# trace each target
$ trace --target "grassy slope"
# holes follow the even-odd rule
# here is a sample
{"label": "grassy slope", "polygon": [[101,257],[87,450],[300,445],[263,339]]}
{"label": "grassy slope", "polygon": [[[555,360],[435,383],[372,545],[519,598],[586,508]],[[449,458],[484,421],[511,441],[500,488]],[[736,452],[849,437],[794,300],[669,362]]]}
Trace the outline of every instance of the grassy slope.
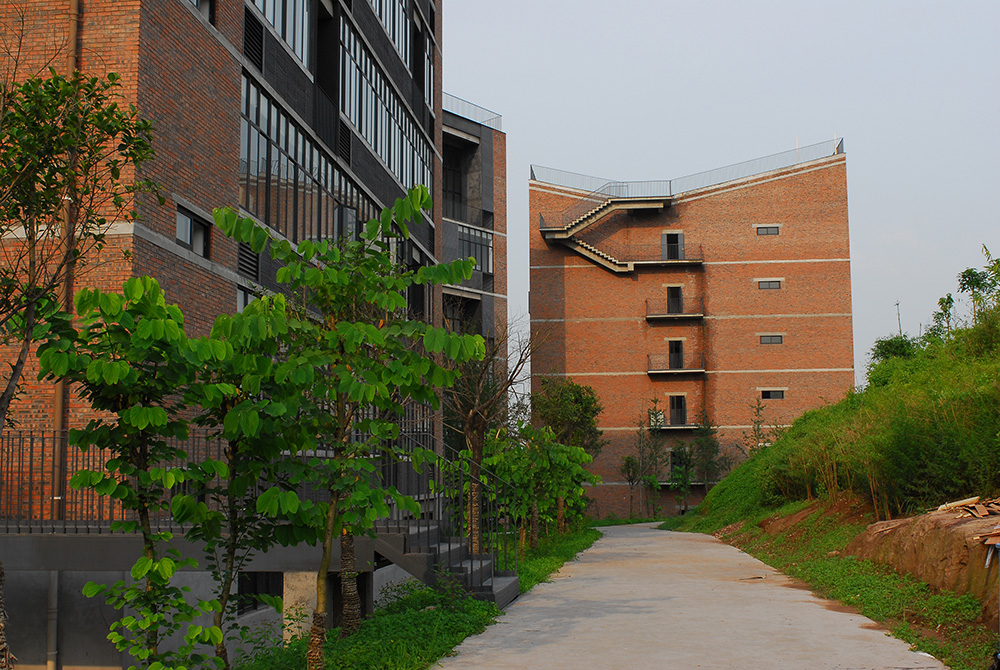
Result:
{"label": "grassy slope", "polygon": [[[871,371],[869,388],[849,394],[837,404],[805,414],[781,438],[736,469],[710,492],[695,514],[665,523],[664,528],[714,533],[806,583],[817,592],[857,607],[866,615],[887,625],[895,634],[959,668],[980,668],[995,644],[996,633],[974,623],[982,606],[972,598],[933,593],[929,586],[885,568],[838,554],[870,520],[914,513],[946,501],[977,494],[996,495],[1000,489],[1000,315],[996,309],[973,328],[958,331],[947,341],[926,341],[909,358],[892,358],[876,365]],[[806,509],[812,499],[842,499],[845,493],[863,501],[870,515],[813,512],[790,529],[772,535],[763,530],[771,518],[786,517]]]}

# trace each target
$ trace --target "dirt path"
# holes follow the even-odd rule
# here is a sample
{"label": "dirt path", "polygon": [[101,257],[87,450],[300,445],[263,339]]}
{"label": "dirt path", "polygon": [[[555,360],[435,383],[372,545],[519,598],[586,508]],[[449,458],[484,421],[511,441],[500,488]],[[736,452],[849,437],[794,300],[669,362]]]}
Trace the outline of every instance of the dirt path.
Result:
{"label": "dirt path", "polygon": [[794,585],[787,577],[742,552],[709,536],[658,531],[652,525],[605,527],[603,538],[557,575],[552,583],[542,584],[513,603],[499,622],[480,635],[465,640],[453,658],[443,659],[439,666],[451,670],[578,670],[730,668],[772,670],[925,669],[946,667],[927,655],[908,651],[908,644],[890,637],[862,615],[844,611]]}

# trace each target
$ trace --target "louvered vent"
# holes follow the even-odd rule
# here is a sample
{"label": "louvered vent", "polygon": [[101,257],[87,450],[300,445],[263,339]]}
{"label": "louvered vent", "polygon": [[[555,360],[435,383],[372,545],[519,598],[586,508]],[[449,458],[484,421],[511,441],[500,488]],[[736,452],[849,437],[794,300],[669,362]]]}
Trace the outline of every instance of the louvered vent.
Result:
{"label": "louvered vent", "polygon": [[337,154],[350,165],[351,157],[351,145],[353,133],[350,128],[342,119],[339,123],[338,142],[338,147]]}
{"label": "louvered vent", "polygon": [[264,37],[264,29],[263,25],[252,12],[249,8],[245,8],[243,52],[248,61],[260,71],[263,71],[263,57],[264,49],[263,45]]}
{"label": "louvered vent", "polygon": [[249,244],[239,242],[238,249],[237,268],[238,274],[248,279],[255,281],[259,281],[259,256],[253,252]]}

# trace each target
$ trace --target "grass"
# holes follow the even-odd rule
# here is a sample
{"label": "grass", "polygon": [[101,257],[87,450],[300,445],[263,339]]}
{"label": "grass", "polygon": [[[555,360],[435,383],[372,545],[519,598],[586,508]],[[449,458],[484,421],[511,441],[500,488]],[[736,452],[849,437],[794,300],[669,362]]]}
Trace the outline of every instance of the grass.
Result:
{"label": "grass", "polygon": [[[839,554],[865,526],[869,519],[812,503],[813,510],[802,520],[782,532],[770,534],[754,522],[722,534],[726,540],[789,575],[802,581],[818,594],[857,608],[864,615],[886,626],[895,636],[940,659],[955,670],[980,670],[995,646],[996,634],[977,622],[983,606],[974,598],[947,592],[936,593],[929,585],[908,575],[902,575],[885,566]],[[810,503],[800,502],[787,505],[772,517],[781,518],[810,508]],[[696,525],[705,521],[686,520],[688,525]]]}
{"label": "grass", "polygon": [[[339,639],[339,629],[331,629],[325,645],[328,670],[422,670],[448,654],[468,636],[481,632],[501,614],[494,604],[473,599],[453,589],[435,590],[413,580],[391,590],[383,605],[369,618],[364,621],[359,632],[345,639]],[[599,538],[601,533],[591,528],[582,528],[569,533],[541,538],[538,549],[528,552],[519,562],[520,593],[524,593],[540,582],[548,581],[549,576]],[[280,644],[281,631],[272,631],[258,636],[257,652],[235,663],[236,670],[303,670],[308,638],[295,638],[285,645]]]}
{"label": "grass", "polygon": [[602,519],[592,519],[588,520],[588,525],[593,528],[600,527],[638,524],[641,523],[648,523],[662,521],[662,518],[647,518],[637,517],[621,518],[612,516]]}

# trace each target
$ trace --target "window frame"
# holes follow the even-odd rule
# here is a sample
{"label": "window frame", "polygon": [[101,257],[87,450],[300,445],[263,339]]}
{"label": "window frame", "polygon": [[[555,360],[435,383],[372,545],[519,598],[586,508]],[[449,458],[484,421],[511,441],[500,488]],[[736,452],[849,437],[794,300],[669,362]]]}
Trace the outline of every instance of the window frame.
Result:
{"label": "window frame", "polygon": [[757,236],[761,237],[776,236],[780,235],[780,225],[768,224],[766,225],[756,225],[755,227]]}
{"label": "window frame", "polygon": [[[178,245],[201,257],[209,259],[211,248],[211,225],[199,216],[182,207],[178,207],[176,217],[175,240]],[[187,220],[186,239],[181,237],[182,228],[181,217]],[[200,231],[201,243],[196,246],[196,231]]]}
{"label": "window frame", "polygon": [[784,279],[758,279],[756,281],[758,290],[779,290],[783,288]]}
{"label": "window frame", "polygon": [[785,400],[787,389],[770,388],[772,389],[759,389],[761,400]]}
{"label": "window frame", "polygon": [[784,334],[759,334],[759,343],[762,345],[782,345],[784,344],[783,340]]}

